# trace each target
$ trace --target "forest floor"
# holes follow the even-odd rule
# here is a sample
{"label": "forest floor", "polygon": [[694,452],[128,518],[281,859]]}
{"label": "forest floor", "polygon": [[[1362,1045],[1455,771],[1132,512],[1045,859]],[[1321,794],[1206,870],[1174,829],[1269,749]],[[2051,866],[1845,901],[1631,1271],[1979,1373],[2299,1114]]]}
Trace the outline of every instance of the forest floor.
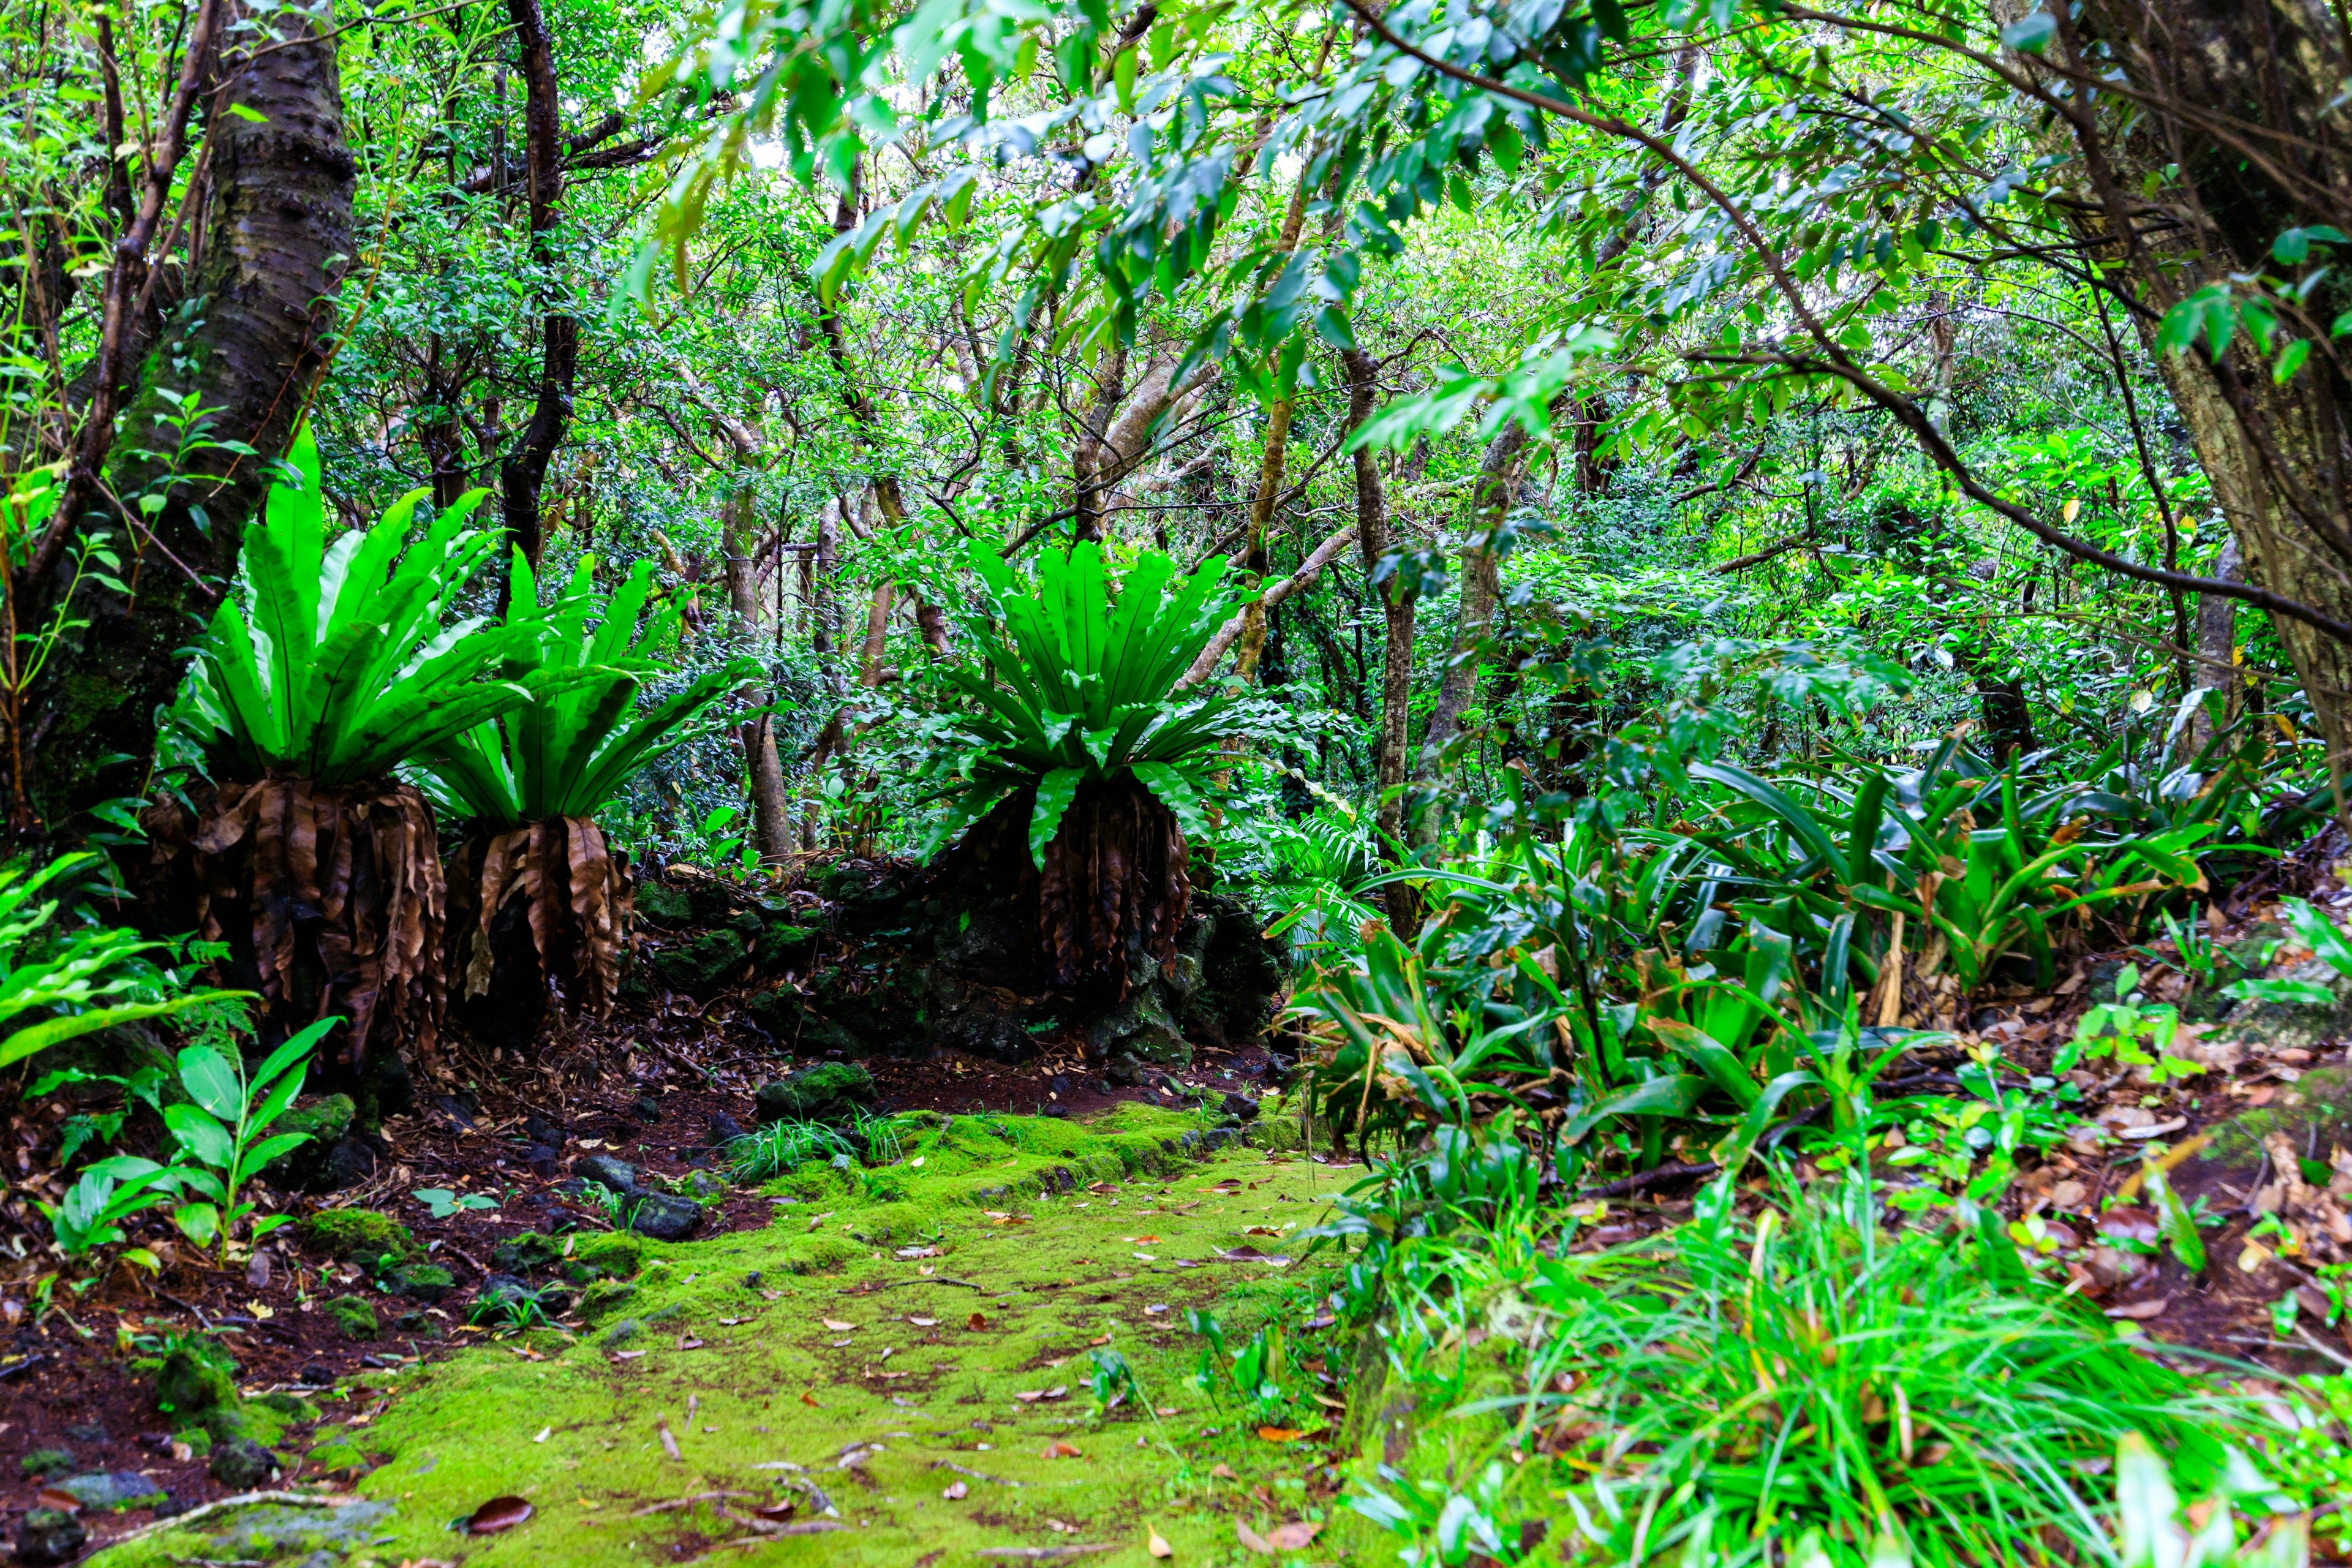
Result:
{"label": "forest floor", "polygon": [[[814,1563],[1145,1562],[1164,1546],[1181,1563],[1340,1562],[1381,1550],[1336,1501],[1343,1477],[1383,1447],[1361,1419],[1341,1441],[1351,1346],[1334,1342],[1322,1266],[1295,1240],[1364,1169],[1304,1148],[1297,1118],[1272,1096],[1241,1142],[1217,1125],[1223,1095],[1264,1089],[1265,1050],[1204,1056],[1198,1068],[1114,1090],[1068,1049],[1015,1067],[959,1055],[873,1062],[885,1108],[924,1111],[895,1164],[811,1168],[749,1189],[719,1183],[713,1123],[751,1122],[751,1089],[782,1068],[774,1051],[730,1035],[725,1005],[665,1005],[522,1063],[495,1055],[423,1089],[415,1114],[388,1122],[377,1173],[323,1206],[386,1211],[453,1279],[437,1303],[377,1298],[382,1335],[354,1341],[324,1307],[367,1286],[365,1271],[280,1232],[268,1268],[173,1270],[166,1294],[124,1267],[42,1321],[14,1312],[0,1340],[0,1463],[9,1533],[52,1480],[89,1472],[142,1477],[168,1493],[164,1507],[80,1515],[105,1564],[679,1563],[748,1550]],[[2352,1367],[2340,1293],[2352,1258],[2351,982],[2336,1008],[2183,1024],[2175,1050],[2199,1069],[2163,1079],[2109,1057],[2054,1073],[2053,1059],[2127,960],[2147,966],[2147,1001],[2186,1000],[2177,953],[2163,946],[2081,957],[2051,990],[1991,996],[1885,1078],[1921,1098],[1907,1139],[1951,1157],[1969,1149],[1958,1076],[1983,1061],[2036,1115],[2009,1204],[2021,1240],[2063,1267],[2076,1293],[2151,1346],[2295,1373]],[[201,1512],[233,1491],[173,1440],[139,1359],[193,1329],[233,1345],[241,1395],[271,1405],[278,1501]],[[1196,1386],[1195,1309],[1214,1315],[1234,1344],[1276,1321],[1290,1331],[1297,1407],[1326,1415],[1261,1430]],[[687,1242],[614,1241],[559,1186],[583,1156],[621,1157],[658,1185],[707,1194],[702,1228]],[[1687,1216],[1697,1173],[1577,1205],[1565,1245],[1583,1251],[1627,1241]],[[575,1250],[604,1275],[529,1329],[466,1321],[478,1293],[501,1273],[578,1288]],[[2205,1217],[2206,1268],[2192,1272],[2165,1242],[2142,1185],[2151,1145]],[[2273,973],[2317,973],[2264,897],[2210,922]],[[521,1499],[530,1517],[494,1532],[462,1527],[493,1499]],[[73,1468],[17,1479],[26,1456],[62,1447]],[[415,1194],[432,1187],[485,1201],[436,1216]],[[2327,876],[2311,892],[2339,914],[2352,896]]]}
{"label": "forest floor", "polygon": [[[109,1565],[226,1562],[551,1563],[681,1563],[743,1546],[825,1563],[927,1563],[991,1550],[1013,1560],[1146,1562],[1154,1532],[1183,1561],[1209,1562],[1237,1548],[1236,1521],[1262,1533],[1307,1522],[1337,1487],[1320,1432],[1247,1431],[1189,1382],[1199,1343],[1184,1331],[1190,1310],[1212,1310],[1244,1336],[1268,1312],[1312,1313],[1292,1277],[1298,1233],[1356,1173],[1297,1152],[1204,1139],[1197,1118],[1129,1104],[1084,1127],[1055,1119],[957,1120],[887,1185],[824,1166],[772,1184],[757,1198],[771,1222],[677,1245],[648,1244],[625,1315],[582,1334],[539,1329],[361,1373],[314,1397],[320,1417],[299,1440],[330,1486],[320,1500],[170,1523],[100,1554]],[[505,1496],[530,1503],[530,1518],[497,1534],[452,1532],[488,1500]],[[1096,1351],[1120,1355],[1133,1382],[1097,1385]],[[1305,1351],[1307,1374],[1337,1387],[1319,1353]],[[1296,1143],[1296,1125],[1274,1122],[1258,1139]]]}

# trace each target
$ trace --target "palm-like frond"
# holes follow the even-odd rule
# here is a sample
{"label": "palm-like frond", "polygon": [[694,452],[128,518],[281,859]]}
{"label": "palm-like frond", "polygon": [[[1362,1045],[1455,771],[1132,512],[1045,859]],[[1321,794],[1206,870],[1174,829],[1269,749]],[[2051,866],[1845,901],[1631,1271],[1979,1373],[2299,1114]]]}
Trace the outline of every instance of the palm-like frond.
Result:
{"label": "palm-like frond", "polygon": [[190,689],[174,716],[200,747],[215,780],[252,782],[276,772],[333,788],[386,775],[400,761],[529,700],[529,692],[513,679],[533,663],[536,632],[466,622],[445,630],[442,616],[467,576],[495,551],[496,536],[466,527],[487,491],[472,491],[436,518],[416,547],[403,551],[423,489],[401,498],[373,528],[326,544],[317,447],[307,427],[298,433],[290,457],[300,482],[272,487],[261,517],[247,526],[243,550],[242,593],[224,600],[207,630]]}
{"label": "palm-like frond", "polygon": [[1034,580],[1020,576],[995,551],[975,542],[969,555],[996,617],[966,616],[968,659],[943,669],[941,678],[973,705],[942,725],[950,812],[937,837],[944,843],[1015,790],[1039,785],[1030,837],[1036,863],[1079,784],[1132,774],[1189,827],[1197,822],[1210,754],[1223,737],[1248,726],[1261,704],[1224,693],[1179,694],[1174,685],[1235,607],[1223,587],[1226,561],[1214,556],[1186,578],[1165,554],[1144,552],[1114,590],[1099,545],[1088,542],[1041,560]]}
{"label": "palm-like frond", "polygon": [[713,707],[757,676],[755,662],[744,658],[697,677],[682,690],[646,707],[639,704],[645,683],[666,668],[664,649],[674,637],[682,613],[676,602],[654,598],[651,562],[640,562],[609,600],[595,591],[593,558],[583,558],[562,595],[542,606],[535,576],[519,551],[513,558],[508,622],[499,634],[522,637],[537,648],[537,666],[520,677],[532,703],[448,733],[418,754],[439,803],[497,831],[558,817],[588,817],[637,771],[693,737]]}

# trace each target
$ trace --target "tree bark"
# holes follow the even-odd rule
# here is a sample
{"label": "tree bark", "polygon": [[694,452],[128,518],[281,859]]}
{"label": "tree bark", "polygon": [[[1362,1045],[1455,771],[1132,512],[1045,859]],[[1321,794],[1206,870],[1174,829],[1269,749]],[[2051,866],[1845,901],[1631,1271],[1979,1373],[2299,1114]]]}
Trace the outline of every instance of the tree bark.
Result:
{"label": "tree bark", "polygon": [[[551,237],[561,219],[559,203],[563,185],[560,93],[550,36],[539,0],[508,0],[509,16],[516,36],[525,86],[525,176],[532,263],[541,272],[540,295],[543,308],[541,374],[533,409],[512,450],[501,458],[499,471],[503,519],[509,540],[536,568],[541,559],[545,536],[540,502],[550,461],[567,431],[572,413],[580,326],[562,299]],[[508,578],[500,576],[502,604]]]}
{"label": "tree bark", "polygon": [[[2219,690],[2224,694],[2222,724],[2231,721],[2239,715],[2241,681],[2236,670],[2237,630],[2237,602],[2218,594],[2201,594],[2196,610],[2197,663],[2192,686],[2200,692]],[[2211,740],[2216,726],[2210,708],[2200,701],[2185,732],[2181,760],[2192,761]],[[2243,570],[2242,552],[2235,538],[2224,544],[2211,574],[2225,581],[2242,581]]]}
{"label": "tree bark", "polygon": [[[1268,538],[1272,515],[1282,489],[1293,409],[1290,399],[1276,401],[1269,410],[1261,472],[1253,500],[1244,556],[1244,570],[1262,582],[1271,572]],[[1266,605],[1259,599],[1249,606],[1241,637],[1235,673],[1244,682],[1252,681],[1265,644]],[[1286,255],[1296,250],[1305,218],[1307,193],[1304,179],[1296,189],[1280,233],[1277,249]]]}
{"label": "tree bark", "polygon": [[[1400,866],[1404,837],[1403,805],[1409,728],[1415,602],[1403,583],[1393,574],[1378,586],[1385,626],[1379,736],[1375,752],[1375,818],[1384,858],[1391,867]],[[1357,536],[1369,583],[1390,547],[1389,510],[1376,453],[1367,446],[1353,453],[1357,509]],[[1373,413],[1378,391],[1376,365],[1360,348],[1340,353],[1348,377],[1349,426],[1361,427]],[[1408,942],[1418,931],[1421,913],[1418,896],[1409,885],[1395,881],[1382,890],[1391,929]]]}
{"label": "tree bark", "polygon": [[[2352,144],[2336,110],[2341,82],[2352,72],[2352,42],[2330,8],[2303,2],[2238,5],[2219,0],[2088,0],[2079,14],[2056,7],[2053,60],[2076,80],[2066,118],[2095,205],[2076,224],[2130,283],[2122,293],[2145,345],[2152,346],[2157,320],[2192,291],[2259,273],[2310,272],[2327,259],[2315,251],[2308,268],[2273,260],[2271,244],[2291,227],[2326,225],[2352,234]],[[2284,327],[2315,344],[2308,364],[2284,384],[2273,378],[2270,354],[2240,332],[2218,362],[2204,349],[2157,355],[2158,367],[2241,550],[2246,582],[2314,609],[2340,624],[2352,621],[2352,435],[2344,420],[2352,378],[2330,342],[2327,325],[2352,300],[2339,268]],[[2352,746],[2352,645],[2289,615],[2273,618],[2324,734],[2341,816],[2347,746]],[[2129,94],[2099,89],[2117,70]]]}
{"label": "tree bark", "polygon": [[[18,627],[33,624],[26,602],[56,604],[70,590],[72,616],[88,623],[63,637],[25,703],[19,742],[31,808],[53,828],[98,801],[140,792],[154,750],[158,715],[173,700],[187,664],[184,652],[236,564],[243,526],[268,489],[267,461],[283,454],[329,350],[336,287],[353,247],[352,208],[355,167],[347,143],[334,43],[316,37],[308,14],[216,0],[204,11],[244,53],[215,47],[196,68],[212,71],[201,249],[188,289],[203,308],[184,313],[147,365],[198,364],[194,381],[171,374],[140,385],[122,415],[119,437],[93,426],[83,450],[104,459],[97,515],[61,507],[58,547],[15,595]],[[91,542],[127,524],[126,595],[85,584],[74,591],[72,533]],[[119,245],[110,299],[131,320],[147,264],[145,243]],[[258,461],[213,447],[187,450],[181,396],[191,392],[205,411],[205,437],[252,445]],[[100,379],[87,417],[103,425],[134,367],[126,362]],[[139,510],[142,495],[163,500],[152,515]],[[192,53],[207,52],[192,27]]]}
{"label": "tree bark", "polygon": [[[763,710],[737,727],[744,754],[753,816],[754,843],[764,865],[784,865],[793,849],[790,797],[774,738],[772,718],[766,710],[776,694],[762,688],[754,697]],[[746,642],[757,647],[764,620],[756,570],[750,543],[757,491],[751,474],[740,475],[727,503],[721,526],[727,584],[731,608]]]}
{"label": "tree bark", "polygon": [[[1462,548],[1459,611],[1446,667],[1420,754],[1416,778],[1424,785],[1433,783],[1445,752],[1461,733],[1462,718],[1473,701],[1482,649],[1490,630],[1500,595],[1497,560],[1491,547],[1493,534],[1505,520],[1519,477],[1527,439],[1524,428],[1513,421],[1489,440],[1473,494],[1471,531]],[[1415,827],[1415,844],[1432,843],[1436,827],[1433,811],[1424,811]]]}

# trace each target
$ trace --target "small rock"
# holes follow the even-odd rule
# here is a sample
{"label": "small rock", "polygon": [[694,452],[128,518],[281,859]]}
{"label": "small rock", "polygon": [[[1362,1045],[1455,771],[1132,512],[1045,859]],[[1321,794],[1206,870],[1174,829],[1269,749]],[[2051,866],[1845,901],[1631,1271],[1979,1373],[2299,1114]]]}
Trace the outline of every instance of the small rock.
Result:
{"label": "small rock", "polygon": [[759,1118],[763,1123],[783,1121],[845,1121],[873,1104],[877,1089],[871,1074],[861,1065],[830,1059],[819,1065],[758,1087],[754,1098]]}
{"label": "small rock", "polygon": [[1270,1086],[1277,1088],[1286,1087],[1296,1076],[1297,1065],[1295,1058],[1280,1053],[1269,1053],[1263,1073]]}
{"label": "small rock", "polygon": [[253,1489],[267,1483],[278,1474],[279,1468],[275,1457],[253,1438],[238,1438],[215,1447],[210,1461],[209,1471],[213,1477],[223,1484],[239,1490]]}
{"label": "small rock", "polygon": [[688,1194],[698,1202],[709,1204],[723,1200],[729,1191],[728,1184],[724,1180],[707,1171],[696,1170],[686,1178],[685,1184]]}
{"label": "small rock", "polygon": [[563,1134],[559,1127],[542,1115],[533,1114],[527,1118],[523,1127],[524,1136],[532,1142],[560,1147],[563,1140]]}
{"label": "small rock", "polygon": [[616,1349],[628,1343],[643,1331],[644,1324],[639,1319],[622,1319],[604,1333],[600,1342],[607,1349]]}
{"label": "small rock", "polygon": [[336,1381],[334,1373],[323,1364],[313,1363],[301,1369],[299,1374],[299,1381],[309,1386],[320,1387],[331,1386]]}
{"label": "small rock", "polygon": [[561,1159],[559,1152],[552,1145],[535,1143],[525,1149],[520,1157],[522,1162],[534,1174],[542,1178],[551,1177],[559,1167]]}
{"label": "small rock", "polygon": [[427,1264],[401,1264],[387,1271],[379,1283],[387,1293],[430,1305],[440,1301],[455,1286],[454,1277],[446,1268]]}
{"label": "small rock", "polygon": [[661,1120],[662,1112],[659,1101],[650,1095],[642,1095],[632,1105],[630,1112],[639,1120],[649,1124],[657,1122]]}
{"label": "small rock", "polygon": [[362,1297],[348,1294],[330,1300],[324,1303],[327,1311],[349,1340],[363,1342],[375,1340],[380,1331],[379,1321],[373,1304]]}
{"label": "small rock", "polygon": [[315,1183],[321,1191],[339,1192],[359,1185],[374,1175],[379,1163],[376,1149],[367,1139],[354,1134],[339,1138],[327,1151]]}
{"label": "small rock", "polygon": [[656,1240],[679,1240],[692,1233],[700,1224],[705,1211],[692,1200],[655,1193],[632,1194],[629,1214],[629,1229]]}
{"label": "small rock", "polygon": [[102,1446],[111,1440],[105,1426],[95,1422],[66,1426],[64,1430],[66,1436],[76,1441]]}
{"label": "small rock", "polygon": [[163,1489],[140,1473],[127,1472],[98,1472],[71,1478],[51,1484],[78,1500],[86,1510],[111,1512],[144,1506],[163,1495]]}
{"label": "small rock", "polygon": [[491,1268],[499,1274],[520,1275],[534,1269],[553,1268],[563,1260],[562,1244],[550,1236],[526,1231],[501,1242],[491,1250],[490,1258]]}
{"label": "small rock", "polygon": [[16,1555],[19,1563],[43,1565],[62,1563],[71,1561],[87,1542],[88,1533],[74,1513],[37,1506],[26,1511],[18,1534]]}
{"label": "small rock", "polygon": [[1123,1051],[1112,1054],[1106,1066],[1106,1077],[1109,1084],[1119,1087],[1132,1087],[1142,1081],[1148,1069],[1140,1058],[1132,1053]]}
{"label": "small rock", "polygon": [[726,1111],[715,1111],[709,1116],[706,1142],[709,1147],[719,1148],[745,1135],[745,1131],[739,1121]]}
{"label": "small rock", "polygon": [[1222,1100],[1222,1109],[1228,1114],[1244,1122],[1255,1120],[1260,1112],[1257,1099],[1239,1093],[1226,1093]]}
{"label": "small rock", "polygon": [[634,1167],[625,1162],[605,1155],[588,1155],[575,1161],[572,1165],[574,1174],[585,1180],[595,1182],[617,1193],[632,1193],[637,1188],[637,1177]]}

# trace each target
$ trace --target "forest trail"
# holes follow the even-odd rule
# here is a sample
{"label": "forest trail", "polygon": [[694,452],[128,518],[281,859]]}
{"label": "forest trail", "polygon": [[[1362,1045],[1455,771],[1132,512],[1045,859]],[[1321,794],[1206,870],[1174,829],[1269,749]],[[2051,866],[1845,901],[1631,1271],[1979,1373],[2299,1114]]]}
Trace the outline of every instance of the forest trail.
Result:
{"label": "forest trail", "polygon": [[[1361,1173],[1262,1145],[1297,1137],[1293,1122],[1195,1159],[1180,1142],[1186,1120],[1134,1107],[1083,1129],[1061,1121],[961,1119],[894,1166],[857,1172],[818,1167],[770,1184],[778,1216],[769,1228],[647,1248],[631,1297],[575,1341],[543,1329],[498,1339],[342,1390],[307,1439],[311,1471],[362,1458],[373,1468],[329,1507],[260,1506],[128,1541],[96,1559],[115,1568],[220,1560],[339,1565],[682,1563],[748,1547],[765,1560],[836,1564],[1060,1561],[1147,1563],[1155,1531],[1181,1563],[1237,1553],[1236,1522],[1263,1532],[1300,1519],[1319,1432],[1268,1441],[1192,1383],[1202,1341],[1185,1331],[1188,1309],[1213,1311],[1240,1342],[1277,1304],[1299,1299],[1297,1233],[1328,1217],[1328,1200]],[[497,1534],[453,1534],[453,1525],[500,1496],[530,1502],[529,1521]],[[1142,1394],[1099,1409],[1094,1352],[1117,1351]]]}

